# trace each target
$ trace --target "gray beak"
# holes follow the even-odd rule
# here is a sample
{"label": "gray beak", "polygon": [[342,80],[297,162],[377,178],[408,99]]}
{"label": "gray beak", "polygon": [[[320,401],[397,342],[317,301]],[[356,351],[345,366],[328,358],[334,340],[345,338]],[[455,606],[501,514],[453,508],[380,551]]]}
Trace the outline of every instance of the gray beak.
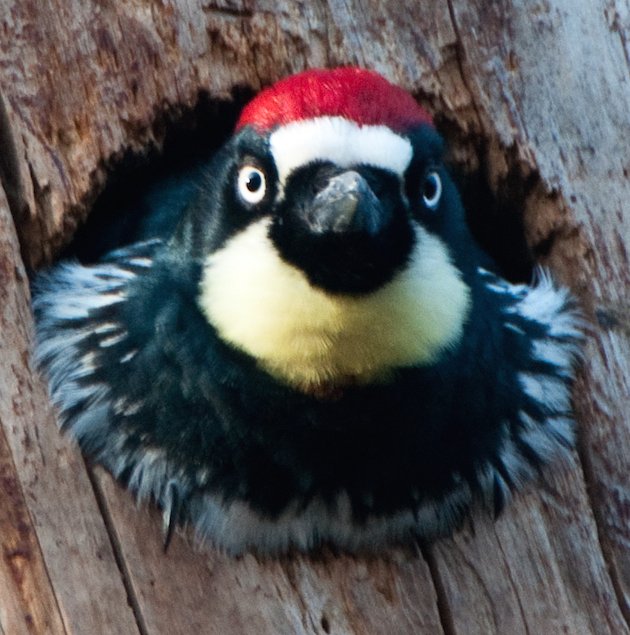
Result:
{"label": "gray beak", "polygon": [[307,223],[312,232],[317,234],[332,233],[338,234],[349,233],[365,233],[374,237],[387,224],[389,215],[385,210],[365,179],[357,171],[349,170],[330,179],[326,187],[317,194],[313,200],[312,206],[306,216]]}

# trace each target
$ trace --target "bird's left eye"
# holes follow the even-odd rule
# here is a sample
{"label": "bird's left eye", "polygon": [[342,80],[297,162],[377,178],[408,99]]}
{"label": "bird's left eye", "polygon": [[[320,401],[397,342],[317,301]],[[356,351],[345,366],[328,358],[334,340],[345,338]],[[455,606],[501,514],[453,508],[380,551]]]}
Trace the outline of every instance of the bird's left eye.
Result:
{"label": "bird's left eye", "polygon": [[439,203],[442,193],[442,183],[439,174],[435,171],[430,171],[425,176],[422,189],[422,199],[425,206],[431,210],[435,210]]}
{"label": "bird's left eye", "polygon": [[257,167],[250,165],[240,168],[238,175],[238,191],[240,196],[246,203],[253,204],[257,204],[261,202],[265,195],[267,187],[265,173]]}

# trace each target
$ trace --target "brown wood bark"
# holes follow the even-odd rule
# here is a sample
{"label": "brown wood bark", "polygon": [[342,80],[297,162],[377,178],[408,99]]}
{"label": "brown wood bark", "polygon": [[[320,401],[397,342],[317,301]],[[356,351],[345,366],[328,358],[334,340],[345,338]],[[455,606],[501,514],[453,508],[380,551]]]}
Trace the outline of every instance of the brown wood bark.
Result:
{"label": "brown wood bark", "polygon": [[[0,633],[521,633],[627,633],[630,616],[630,405],[630,211],[630,117],[630,7],[627,0],[388,1],[348,0],[285,2],[262,0],[138,0],[122,3],[91,0],[0,0],[0,589]],[[203,91],[216,99],[228,99],[236,85],[254,89],[305,67],[350,63],[370,66],[410,89],[435,115],[462,167],[481,170],[495,193],[523,206],[528,241],[537,257],[577,291],[594,325],[576,395],[580,424],[579,453],[514,502],[498,522],[479,517],[472,528],[425,549],[392,550],[370,558],[328,553],[263,561],[250,555],[236,559],[196,549],[186,535],[177,536],[168,555],[162,554],[158,514],[141,508],[102,471],[89,472],[76,449],[57,433],[42,385],[28,363],[31,322],[25,269],[50,260],[70,237],[104,183],[107,168],[126,152],[161,145],[164,122],[193,107]]]}
{"label": "brown wood bark", "polygon": [[[7,425],[16,428],[22,422],[24,415],[24,404],[16,392],[12,381],[3,373],[1,383],[0,421],[3,425],[0,429],[0,547],[2,554],[0,565],[0,597],[1,612],[0,622],[4,633],[28,633],[30,629],[39,632],[64,632],[53,588],[49,579],[25,498],[25,492],[18,474],[19,465],[15,463],[5,432]],[[4,308],[1,319],[3,336],[0,341],[3,367],[19,363],[16,372],[23,376],[23,370],[18,370],[28,355],[24,340],[16,342],[6,336],[11,330],[12,325],[23,323],[25,316],[18,313],[26,309],[26,303],[16,298],[16,292],[24,294],[24,289],[19,289],[19,281],[25,281],[24,269],[15,266],[17,243],[4,192],[0,189],[0,265],[1,277],[0,296]],[[13,348],[17,343],[21,343],[21,350]],[[31,438],[24,438],[25,443],[32,443]]]}

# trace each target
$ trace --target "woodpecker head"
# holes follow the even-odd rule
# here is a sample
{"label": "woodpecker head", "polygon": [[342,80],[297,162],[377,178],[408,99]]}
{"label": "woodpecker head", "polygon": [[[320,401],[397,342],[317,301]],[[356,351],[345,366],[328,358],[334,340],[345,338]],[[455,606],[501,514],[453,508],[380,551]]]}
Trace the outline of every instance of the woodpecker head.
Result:
{"label": "woodpecker head", "polygon": [[428,116],[409,94],[372,72],[355,68],[308,71],[289,78],[264,91],[244,109],[233,137],[217,156],[207,196],[194,207],[179,234],[187,238],[195,257],[204,261],[199,302],[204,314],[223,340],[253,356],[263,368],[287,384],[308,391],[326,387],[383,380],[399,367],[430,363],[459,341],[470,303],[469,290],[462,277],[466,250],[456,265],[447,246],[465,232],[460,201],[441,163],[442,143]]}

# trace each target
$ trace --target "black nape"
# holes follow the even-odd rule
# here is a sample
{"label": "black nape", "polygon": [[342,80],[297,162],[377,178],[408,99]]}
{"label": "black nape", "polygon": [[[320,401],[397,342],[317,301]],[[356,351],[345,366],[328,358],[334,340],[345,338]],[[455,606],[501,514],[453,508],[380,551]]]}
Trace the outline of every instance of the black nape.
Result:
{"label": "black nape", "polygon": [[242,107],[253,96],[250,90],[234,89],[232,101],[214,101],[204,94],[195,108],[163,119],[154,124],[154,136],[163,141],[160,150],[150,148],[143,152],[129,152],[112,167],[105,188],[96,200],[87,220],[78,230],[61,258],[73,257],[85,264],[96,262],[112,250],[136,242],[153,238],[168,238],[172,233],[184,209],[203,185],[205,173],[215,152],[230,136]]}
{"label": "black nape", "polygon": [[501,275],[512,283],[530,283],[532,279],[533,261],[531,252],[526,242],[523,221],[523,214],[528,186],[515,176],[508,178],[497,194],[492,191],[486,178],[480,171],[464,175],[455,171],[454,175],[466,213],[467,222],[473,235],[482,249],[493,259]]}
{"label": "black nape", "polygon": [[[497,273],[512,283],[531,283],[534,265],[534,257],[526,241],[523,218],[528,199],[538,182],[536,174],[523,174],[512,151],[506,150],[506,162],[510,167],[505,175],[496,180],[496,186],[490,187],[492,169],[489,160],[488,142],[483,138],[464,131],[446,117],[436,114],[435,123],[438,131],[446,140],[448,168],[460,195],[466,214],[466,220],[473,236],[481,248],[493,260]],[[469,163],[476,163],[475,169],[470,170]]]}

